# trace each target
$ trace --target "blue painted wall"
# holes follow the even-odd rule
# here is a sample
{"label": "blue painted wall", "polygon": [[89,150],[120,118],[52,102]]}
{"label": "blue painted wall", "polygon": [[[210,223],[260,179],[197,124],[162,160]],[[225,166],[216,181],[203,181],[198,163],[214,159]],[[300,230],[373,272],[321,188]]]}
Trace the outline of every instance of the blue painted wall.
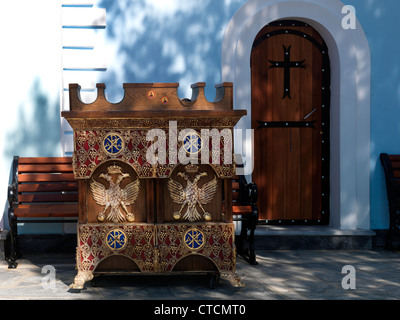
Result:
{"label": "blue painted wall", "polygon": [[399,58],[400,44],[395,40],[400,38],[400,29],[398,25],[398,13],[400,9],[400,2],[395,0],[347,0],[345,4],[352,4],[356,9],[357,17],[362,25],[370,44],[371,60],[371,160],[371,229],[383,229],[388,227],[389,223],[387,198],[384,174],[379,158],[381,152],[400,154],[400,62]]}
{"label": "blue painted wall", "polygon": [[227,25],[234,14],[246,0],[203,0],[199,1],[185,0],[168,0],[164,1],[150,0],[126,1],[102,0],[96,5],[101,8],[106,8],[107,14],[106,42],[114,46],[115,54],[114,60],[109,62],[109,68],[101,79],[106,83],[108,98],[118,102],[122,97],[122,82],[180,82],[179,95],[183,98],[191,95],[190,84],[197,82],[206,82],[206,95],[209,100],[213,100],[215,95],[214,85],[220,82],[221,48],[223,36]]}

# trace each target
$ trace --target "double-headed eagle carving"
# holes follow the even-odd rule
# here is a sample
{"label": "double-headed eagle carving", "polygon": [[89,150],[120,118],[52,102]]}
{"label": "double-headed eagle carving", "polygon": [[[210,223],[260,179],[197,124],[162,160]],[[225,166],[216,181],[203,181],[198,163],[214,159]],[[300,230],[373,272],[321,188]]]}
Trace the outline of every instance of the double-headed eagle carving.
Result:
{"label": "double-headed eagle carving", "polygon": [[[173,215],[176,220],[181,219],[181,213],[186,205],[187,209],[182,218],[192,222],[203,218],[208,221],[212,219],[211,214],[204,210],[203,205],[209,204],[214,199],[217,189],[217,180],[215,176],[213,180],[206,183],[200,188],[197,185],[198,181],[203,177],[208,175],[204,172],[196,175],[193,181],[190,181],[186,173],[179,172],[176,176],[181,176],[186,181],[186,185],[185,189],[179,182],[169,178],[168,187],[172,200],[176,203],[181,205],[179,212],[177,210]],[[203,216],[197,211],[197,205],[203,211]]]}
{"label": "double-headed eagle carving", "polygon": [[[109,182],[109,188],[107,189],[103,184],[92,179],[90,183],[90,188],[94,199],[97,204],[104,207],[103,211],[99,213],[97,219],[101,222],[105,220],[117,223],[127,221],[132,223],[135,219],[134,215],[128,211],[127,207],[133,204],[136,200],[139,194],[140,184],[139,178],[135,181],[130,183],[123,189],[119,186],[122,180],[131,176],[127,173],[122,173],[122,169],[114,164],[114,165],[107,168],[108,173],[99,175],[99,178],[103,178]],[[106,212],[109,207],[111,207],[109,214],[105,216]],[[113,178],[116,174],[117,176],[115,183]]]}

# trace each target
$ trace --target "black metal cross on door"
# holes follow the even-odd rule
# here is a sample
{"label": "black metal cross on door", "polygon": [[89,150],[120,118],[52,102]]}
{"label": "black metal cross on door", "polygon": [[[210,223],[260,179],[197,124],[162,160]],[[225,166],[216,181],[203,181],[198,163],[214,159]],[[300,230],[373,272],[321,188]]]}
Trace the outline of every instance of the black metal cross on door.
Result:
{"label": "black metal cross on door", "polygon": [[290,51],[291,47],[290,45],[287,49],[284,45],[283,47],[284,51],[284,61],[278,61],[268,60],[271,64],[270,69],[275,68],[284,68],[284,89],[283,100],[286,96],[290,98],[291,100],[290,89],[290,69],[293,68],[301,68],[305,69],[305,68],[304,64],[305,60],[299,61],[290,61]]}

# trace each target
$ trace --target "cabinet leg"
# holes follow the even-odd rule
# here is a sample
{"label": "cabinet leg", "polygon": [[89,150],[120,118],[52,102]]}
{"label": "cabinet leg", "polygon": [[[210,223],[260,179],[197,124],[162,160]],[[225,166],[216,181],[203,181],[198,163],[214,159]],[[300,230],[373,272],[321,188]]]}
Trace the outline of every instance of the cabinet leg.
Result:
{"label": "cabinet leg", "polygon": [[70,285],[70,288],[76,290],[80,290],[84,288],[84,284],[88,281],[92,280],[93,278],[93,272],[91,271],[78,271],[78,273],[75,278],[74,281],[74,283]]}
{"label": "cabinet leg", "polygon": [[228,280],[233,287],[244,287],[245,285],[241,280],[240,276],[237,273],[233,272],[222,272],[221,275],[222,278]]}

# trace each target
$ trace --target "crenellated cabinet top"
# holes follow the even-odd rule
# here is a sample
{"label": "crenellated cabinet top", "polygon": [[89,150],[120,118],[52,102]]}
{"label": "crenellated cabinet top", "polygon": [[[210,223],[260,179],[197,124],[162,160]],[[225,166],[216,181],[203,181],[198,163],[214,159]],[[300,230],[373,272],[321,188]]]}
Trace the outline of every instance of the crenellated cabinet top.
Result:
{"label": "crenellated cabinet top", "polygon": [[[216,99],[212,102],[207,100],[204,93],[205,83],[197,83],[192,86],[192,99],[180,99],[177,91],[180,84],[174,83],[139,83],[135,84],[124,84],[124,98],[118,103],[111,103],[105,98],[105,84],[97,84],[98,95],[96,100],[91,103],[84,103],[80,98],[80,86],[76,84],[70,84],[70,111],[63,111],[62,116],[67,119],[74,131],[74,171],[77,179],[86,179],[90,178],[95,169],[105,162],[112,160],[121,160],[134,168],[140,178],[162,178],[169,177],[174,168],[179,164],[178,154],[184,150],[186,158],[195,158],[200,162],[207,159],[220,178],[232,176],[234,171],[234,166],[232,162],[226,164],[226,154],[233,154],[233,128],[242,116],[246,115],[246,110],[233,110],[232,83],[224,83],[216,86]],[[165,143],[166,154],[164,160],[159,154],[155,155],[161,160],[156,166],[149,162],[149,153],[156,143]],[[217,153],[220,161],[216,161],[215,151],[211,149],[212,145],[218,147]],[[157,137],[149,136],[155,132]],[[216,143],[214,137],[222,142]],[[151,132],[154,128],[160,130]],[[205,150],[209,153],[200,152]]]}

